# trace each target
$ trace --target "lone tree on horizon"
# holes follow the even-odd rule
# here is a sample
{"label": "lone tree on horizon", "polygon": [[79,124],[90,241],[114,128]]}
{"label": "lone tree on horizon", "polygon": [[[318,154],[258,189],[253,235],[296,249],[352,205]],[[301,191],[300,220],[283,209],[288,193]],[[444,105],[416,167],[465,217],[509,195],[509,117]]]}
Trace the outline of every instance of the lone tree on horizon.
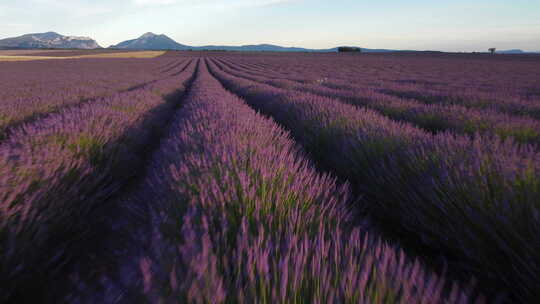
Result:
{"label": "lone tree on horizon", "polygon": [[494,54],[496,50],[496,48],[490,48],[488,49],[491,54]]}

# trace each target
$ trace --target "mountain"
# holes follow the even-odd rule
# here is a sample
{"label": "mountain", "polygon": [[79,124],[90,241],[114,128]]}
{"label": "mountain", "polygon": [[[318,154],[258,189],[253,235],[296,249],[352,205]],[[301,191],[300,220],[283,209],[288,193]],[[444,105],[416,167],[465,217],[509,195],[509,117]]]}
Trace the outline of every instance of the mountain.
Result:
{"label": "mountain", "polygon": [[[122,49],[156,50],[192,50],[201,51],[205,50],[212,51],[260,51],[283,52],[337,52],[338,48],[324,49],[311,49],[295,47],[284,47],[275,45],[267,44],[232,46],[215,45],[199,46],[191,46],[178,43],[164,34],[159,35],[149,32],[136,39],[128,40],[115,45],[110,46],[109,48]],[[361,48],[363,52],[392,52],[396,50],[376,49],[371,49]]]}
{"label": "mountain", "polygon": [[47,32],[45,33],[40,33],[28,34],[16,37],[3,39],[0,40],[0,48],[65,48],[90,49],[101,48],[96,41],[88,37],[68,36],[64,36],[54,32]]}
{"label": "mountain", "polygon": [[[338,51],[338,47],[327,49],[313,49],[294,47],[284,47],[275,45],[267,44],[259,44],[257,45],[229,46],[216,46],[212,45],[204,46],[187,46],[188,49],[193,50],[200,50],[198,51],[207,50],[242,51],[258,51],[281,52],[324,52],[329,53]],[[377,52],[401,52],[405,50],[376,49],[360,48],[362,52],[372,53]]]}
{"label": "mountain", "polygon": [[132,49],[155,50],[184,50],[190,48],[186,46],[178,43],[167,36],[163,34],[159,35],[149,32],[135,39],[124,41],[116,45],[113,45],[108,48],[123,49]]}
{"label": "mountain", "polygon": [[218,46],[214,45],[200,46],[190,46],[189,49],[194,50],[215,50],[236,51],[266,51],[289,52],[306,52],[311,51],[304,48],[290,47],[283,47],[275,45],[267,44],[260,44],[258,45],[253,45],[231,46]]}
{"label": "mountain", "polygon": [[[118,44],[109,46],[109,48],[120,49],[159,50],[201,50],[217,51],[221,50],[228,51],[258,51],[281,52],[337,52],[338,48],[322,49],[311,49],[296,47],[284,47],[276,45],[268,44],[233,46],[219,46],[215,45],[199,46],[190,46],[181,44],[163,34],[159,35],[149,32],[138,38],[124,41]],[[0,49],[19,48],[63,48],[90,49],[101,48],[96,41],[88,37],[66,36],[61,35],[55,32],[40,33],[28,34],[12,38],[8,38],[0,40]],[[392,52],[396,50],[360,48],[364,52]]]}
{"label": "mountain", "polygon": [[526,53],[526,52],[520,49],[512,49],[510,50],[504,50],[496,51],[496,53],[507,54],[522,54]]}
{"label": "mountain", "polygon": [[[221,51],[240,51],[255,52],[259,51],[276,52],[338,52],[338,47],[326,49],[312,49],[296,47],[286,47],[269,44],[265,44],[234,46],[217,45],[195,46],[184,45],[177,42],[163,34],[159,35],[149,32],[138,38],[124,41],[116,45],[112,45],[108,48],[121,49],[158,50],[170,50]],[[12,38],[0,39],[0,49],[19,48],[63,48],[90,49],[101,48],[96,41],[88,37],[68,36],[64,36],[54,32],[40,33],[28,34]],[[501,50],[495,52],[501,54],[538,54],[540,51],[534,52],[530,52],[519,49],[512,49],[510,50]],[[373,49],[361,48],[362,52],[369,53],[404,52],[410,51],[407,50]]]}
{"label": "mountain", "polygon": [[540,51],[526,51],[519,49],[512,49],[508,50],[504,50],[496,51],[496,53],[501,54],[539,54],[540,52]]}
{"label": "mountain", "polygon": [[[258,51],[281,52],[338,52],[338,47],[327,49],[311,49],[295,47],[284,47],[275,45],[267,44],[261,44],[257,45],[230,46],[215,46],[211,45],[205,46],[193,46],[188,49],[195,50],[213,50],[236,51]],[[376,49],[372,49],[360,48],[364,52],[391,52],[395,50]]]}
{"label": "mountain", "polygon": [[310,49],[295,47],[284,47],[275,45],[267,44],[261,44],[257,45],[253,45],[231,46],[218,46],[214,45],[200,46],[189,46],[188,49],[201,51],[204,50],[216,51],[220,50],[229,51],[259,51],[282,52],[333,52],[337,51],[337,48],[333,49]]}

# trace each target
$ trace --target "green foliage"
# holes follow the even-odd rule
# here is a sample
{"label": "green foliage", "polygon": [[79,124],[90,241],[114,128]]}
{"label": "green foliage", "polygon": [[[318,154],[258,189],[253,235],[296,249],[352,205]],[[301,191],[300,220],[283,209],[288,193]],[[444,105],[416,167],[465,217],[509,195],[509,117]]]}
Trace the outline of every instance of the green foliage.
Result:
{"label": "green foliage", "polygon": [[352,52],[361,53],[361,49],[357,47],[339,47],[338,50],[338,52]]}
{"label": "green foliage", "polygon": [[106,159],[105,151],[104,150],[105,143],[101,142],[99,139],[88,135],[82,134],[74,141],[67,145],[67,148],[77,156],[80,157],[84,157],[89,160],[92,165],[97,166],[104,163]]}

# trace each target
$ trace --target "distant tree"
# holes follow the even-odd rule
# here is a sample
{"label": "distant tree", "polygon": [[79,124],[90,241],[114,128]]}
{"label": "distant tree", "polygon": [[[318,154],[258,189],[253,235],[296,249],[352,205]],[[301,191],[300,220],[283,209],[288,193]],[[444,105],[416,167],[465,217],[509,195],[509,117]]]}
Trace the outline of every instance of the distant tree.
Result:
{"label": "distant tree", "polygon": [[338,52],[355,52],[360,53],[361,51],[361,49],[357,47],[338,47]]}
{"label": "distant tree", "polygon": [[496,48],[489,48],[489,52],[492,54],[494,54],[496,50]]}

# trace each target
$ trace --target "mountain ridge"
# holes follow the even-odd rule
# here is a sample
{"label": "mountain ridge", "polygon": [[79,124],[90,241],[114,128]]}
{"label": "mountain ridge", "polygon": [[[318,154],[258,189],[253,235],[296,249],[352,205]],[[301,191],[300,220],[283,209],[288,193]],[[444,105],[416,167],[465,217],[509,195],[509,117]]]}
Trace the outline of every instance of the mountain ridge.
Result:
{"label": "mountain ridge", "polygon": [[[156,34],[148,32],[135,39],[126,40],[114,45],[107,47],[113,49],[146,50],[173,50],[214,51],[248,51],[293,52],[324,52],[329,53],[338,51],[338,47],[323,49],[314,49],[298,47],[287,47],[270,44],[250,44],[237,46],[217,45],[192,46],[181,44],[164,34]],[[41,48],[76,49],[97,49],[102,48],[95,40],[89,37],[69,36],[64,36],[52,31],[42,33],[32,33],[10,38],[0,39],[0,49],[13,48],[24,48],[37,49]],[[401,52],[423,52],[412,50],[373,49],[359,47],[363,52],[370,53]],[[499,54],[538,54],[540,51],[532,52],[516,49],[495,51]],[[439,52],[437,51],[427,51],[430,52]]]}
{"label": "mountain ridge", "polygon": [[42,33],[32,33],[10,38],[0,39],[0,47],[7,48],[65,48],[88,49],[97,49],[102,47],[97,42],[91,38],[87,37],[73,36],[65,36],[52,31]]}
{"label": "mountain ridge", "polygon": [[[163,34],[158,35],[151,32],[147,32],[138,38],[124,41],[118,44],[109,46],[109,48],[116,49],[127,49],[150,50],[160,50],[164,49],[173,50],[186,50],[201,51],[205,50],[212,51],[262,51],[285,52],[337,52],[338,47],[326,49],[313,49],[297,47],[286,47],[270,44],[253,44],[237,46],[216,45],[192,46],[180,44],[169,37]],[[359,48],[365,52],[388,52],[403,51],[401,50],[375,49]]]}
{"label": "mountain ridge", "polygon": [[505,54],[536,54],[540,53],[540,51],[526,51],[519,49],[511,49],[507,50],[504,50],[496,51],[496,53]]}
{"label": "mountain ridge", "polygon": [[157,35],[151,32],[147,32],[138,38],[134,39],[127,40],[119,43],[115,45],[112,45],[108,48],[123,49],[140,49],[149,50],[178,49],[183,49],[187,47],[187,46],[178,43],[164,34]]}

